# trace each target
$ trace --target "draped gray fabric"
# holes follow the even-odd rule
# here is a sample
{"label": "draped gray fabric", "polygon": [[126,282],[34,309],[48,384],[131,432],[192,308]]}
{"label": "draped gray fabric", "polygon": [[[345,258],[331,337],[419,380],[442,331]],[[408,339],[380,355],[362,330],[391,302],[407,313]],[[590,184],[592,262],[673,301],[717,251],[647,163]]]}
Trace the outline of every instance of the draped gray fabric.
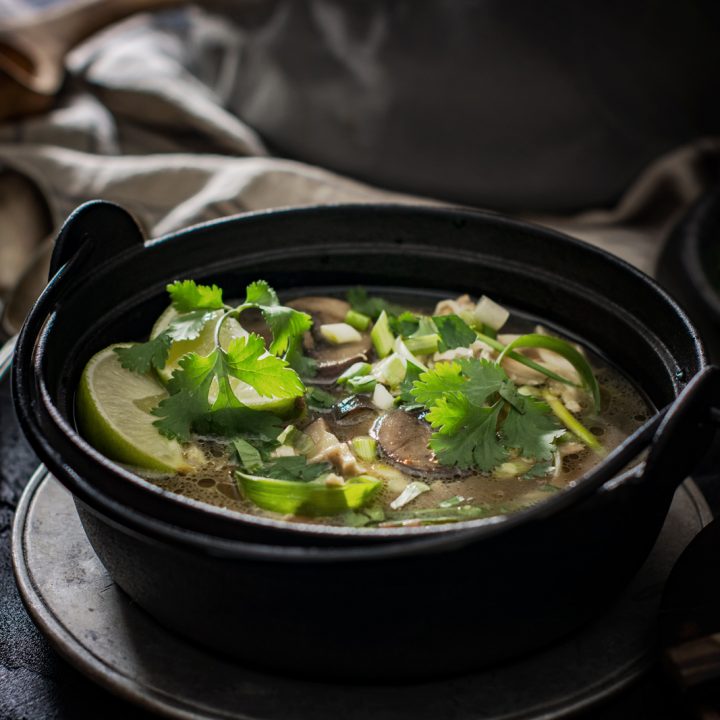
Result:
{"label": "draped gray fabric", "polygon": [[[319,72],[304,78],[297,88],[287,85],[291,75],[276,76],[267,34],[278,33],[293,13],[284,2],[253,2],[243,7],[263,7],[254,19],[245,15],[242,27],[196,8],[133,18],[91,39],[70,56],[68,83],[55,108],[47,114],[0,126],[0,166],[11,167],[37,184],[49,207],[55,229],[72,209],[88,199],[103,198],[122,204],[135,214],[153,237],[191,224],[235,213],[285,206],[341,202],[452,202],[456,197],[438,192],[432,197],[397,194],[321,167],[273,156],[260,133],[234,113],[233,109],[262,124],[263,91],[276,122],[306,135],[308,154],[324,130],[305,113],[301,94],[326,93],[333,98],[333,84]],[[559,215],[535,212],[526,216],[611,250],[651,273],[667,229],[718,173],[720,141],[708,136],[674,149],[647,165],[614,206]],[[347,72],[365,73],[352,62],[366,63],[376,32],[378,44],[383,33],[367,23],[354,31],[353,19],[338,17],[337,2],[298,2],[328,36],[321,43],[341,43],[325,50],[343,58]],[[20,256],[12,249],[13,197],[0,198],[0,259],[12,256],[12,274],[24,279],[23,293],[38,291],[47,263],[48,242],[31,257]],[[417,152],[436,153],[448,139],[449,127],[439,127],[425,138]],[[24,0],[0,0],[0,16],[8,17],[28,11]],[[372,146],[372,108],[368,109],[368,127],[356,129]],[[265,84],[258,82],[264,57],[267,61]],[[12,297],[12,280],[5,279],[6,300]],[[548,178],[562,170],[548,161]],[[379,100],[373,94],[362,101],[371,104]],[[305,51],[319,52],[317,43]],[[287,103],[279,100],[285,87]],[[303,75],[302,67],[295,67],[295,75]],[[492,173],[482,178],[492,184]]]}

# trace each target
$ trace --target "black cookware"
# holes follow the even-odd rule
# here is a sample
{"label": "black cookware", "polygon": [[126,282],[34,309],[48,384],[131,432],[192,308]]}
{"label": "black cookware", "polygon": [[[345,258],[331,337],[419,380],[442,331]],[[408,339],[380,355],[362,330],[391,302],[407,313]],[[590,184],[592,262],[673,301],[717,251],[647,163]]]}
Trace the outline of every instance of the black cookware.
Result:
{"label": "black cookware", "polygon": [[712,359],[716,362],[720,357],[720,187],[715,187],[700,198],[689,210],[673,231],[658,263],[657,275],[661,283],[674,294],[691,317],[692,321],[699,330]]}
{"label": "black cookware", "polygon": [[[256,664],[307,675],[389,679],[456,672],[526,651],[578,626],[600,608],[639,568],[659,532],[674,490],[706,448],[720,391],[717,370],[707,366],[698,338],[682,311],[648,278],[613,256],[562,235],[488,213],[402,206],[336,206],[256,213],[202,225],[145,243],[133,219],[119,207],[97,201],[80,207],[66,222],[55,248],[51,281],[28,318],[17,344],[13,385],[19,418],[38,455],[74,495],[88,537],[115,581],[160,622],[201,643]],[[260,276],[278,287],[364,285],[485,294],[592,346],[632,378],[657,408],[667,408],[575,486],[536,507],[511,516],[432,528],[365,530],[293,525],[232,513],[165,492],[102,457],[77,434],[73,420],[74,392],[83,366],[92,354],[111,342],[145,336],[164,305],[166,282],[187,277],[218,282],[230,296]],[[647,448],[650,454],[626,470],[624,464]]]}

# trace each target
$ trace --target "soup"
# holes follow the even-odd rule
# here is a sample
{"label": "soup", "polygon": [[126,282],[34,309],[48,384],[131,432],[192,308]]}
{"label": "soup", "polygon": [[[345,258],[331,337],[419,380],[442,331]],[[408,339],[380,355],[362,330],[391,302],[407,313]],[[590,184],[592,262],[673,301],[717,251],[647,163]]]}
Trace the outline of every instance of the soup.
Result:
{"label": "soup", "polygon": [[287,520],[367,528],[413,526],[454,522],[509,513],[535,504],[573,483],[643,423],[653,409],[629,381],[597,356],[511,313],[485,296],[476,301],[466,295],[443,299],[430,308],[423,296],[403,306],[355,287],[344,297],[302,295],[284,304],[263,280],[251,284],[242,303],[226,304],[219,288],[183,281],[168,286],[171,304],[158,319],[148,341],[107,347],[88,362],[78,391],[77,413],[80,430],[99,450],[167,490],[231,510]]}

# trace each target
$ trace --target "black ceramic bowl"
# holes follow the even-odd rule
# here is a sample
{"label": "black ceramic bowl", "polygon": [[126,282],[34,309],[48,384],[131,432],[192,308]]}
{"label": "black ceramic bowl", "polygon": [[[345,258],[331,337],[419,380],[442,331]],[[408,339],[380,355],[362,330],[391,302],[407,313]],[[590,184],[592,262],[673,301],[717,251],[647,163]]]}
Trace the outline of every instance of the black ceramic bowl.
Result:
{"label": "black ceramic bowl", "polygon": [[659,260],[657,274],[660,282],[670,290],[690,316],[700,333],[714,362],[720,360],[720,186],[704,195],[688,212],[674,230]]}
{"label": "black ceramic bowl", "polygon": [[[137,602],[165,625],[203,644],[255,664],[322,677],[394,679],[461,671],[523,652],[572,629],[595,613],[636,572],[657,537],[674,491],[708,443],[710,406],[718,395],[717,372],[707,366],[695,332],[680,309],[650,279],[610,255],[564,236],[487,213],[398,206],[340,206],[256,213],[199,226],[145,244],[133,219],[119,207],[99,202],[83,206],[66,221],[55,250],[51,282],[29,316],[17,344],[13,385],[20,422],[40,457],[73,494],[89,539],[113,578]],[[83,366],[92,354],[113,341],[144,336],[165,303],[165,283],[183,276],[218,282],[231,295],[259,276],[279,287],[363,285],[488,294],[502,303],[586,343],[633,378],[657,408],[668,407],[574,487],[531,509],[508,516],[433,528],[370,530],[294,525],[227,512],[167,493],[102,457],[77,434],[73,420],[74,393]],[[648,460],[622,469],[646,447]]]}

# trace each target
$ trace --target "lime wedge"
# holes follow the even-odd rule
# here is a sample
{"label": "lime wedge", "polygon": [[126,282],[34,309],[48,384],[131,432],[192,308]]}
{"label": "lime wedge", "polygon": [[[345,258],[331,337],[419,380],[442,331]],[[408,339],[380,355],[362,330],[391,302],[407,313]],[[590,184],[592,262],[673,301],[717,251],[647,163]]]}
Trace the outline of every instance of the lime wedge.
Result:
{"label": "lime wedge", "polygon": [[[179,367],[179,362],[183,355],[192,352],[202,356],[208,356],[215,348],[214,336],[217,323],[224,314],[223,309],[213,312],[213,319],[207,323],[197,338],[190,340],[175,341],[171,344],[164,369],[156,371],[163,383],[167,383],[175,370]],[[291,412],[296,404],[294,399],[261,396],[249,385],[235,378],[231,378],[230,383],[234,393],[240,402],[251,408],[271,412],[280,415]],[[233,318],[226,318],[220,330],[220,345],[226,349],[234,338],[247,336],[248,332]],[[152,329],[150,338],[154,339],[179,315],[171,304],[159,317]],[[217,396],[217,385],[214,381],[209,392],[209,402],[213,402]]]}
{"label": "lime wedge", "polygon": [[123,344],[105,348],[90,359],[82,374],[76,399],[76,412],[79,428],[83,436],[98,450],[112,460],[157,471],[173,473],[190,471],[193,467],[186,457],[180,444],[161,435],[153,423],[156,419],[149,411],[168,395],[163,386],[151,375],[141,375],[122,368],[114,348],[128,346]]}

